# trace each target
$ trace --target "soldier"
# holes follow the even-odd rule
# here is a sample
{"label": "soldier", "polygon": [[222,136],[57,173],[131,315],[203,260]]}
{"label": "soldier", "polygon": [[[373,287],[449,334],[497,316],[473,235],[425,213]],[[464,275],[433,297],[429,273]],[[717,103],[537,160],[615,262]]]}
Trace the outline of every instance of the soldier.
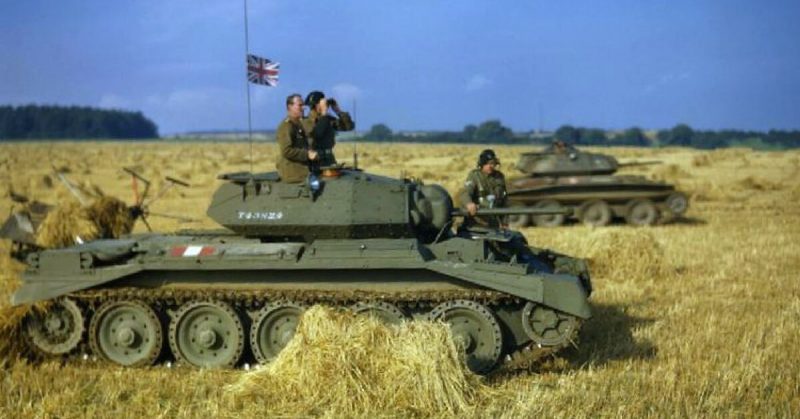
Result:
{"label": "soldier", "polygon": [[276,139],[279,149],[276,161],[276,166],[281,179],[286,182],[295,183],[304,181],[310,172],[310,164],[319,158],[318,153],[309,147],[308,138],[305,130],[302,125],[303,107],[303,102],[301,94],[292,94],[286,98],[287,116],[280,124],[277,131]]}
{"label": "soldier", "polygon": [[470,216],[465,218],[464,227],[478,225],[493,228],[505,228],[507,223],[503,217],[494,216],[486,217],[475,216],[478,207],[491,208],[498,208],[506,205],[506,188],[504,174],[495,168],[501,164],[493,150],[487,149],[480,153],[478,160],[477,168],[470,171],[467,177],[464,188],[460,196],[460,202]]}
{"label": "soldier", "polygon": [[[303,126],[308,134],[311,138],[311,148],[317,151],[320,157],[319,162],[319,166],[328,166],[336,164],[336,160],[333,153],[333,149],[335,145],[335,137],[336,131],[348,131],[353,130],[355,126],[353,121],[348,113],[341,110],[337,102],[332,98],[326,99],[324,93],[317,91],[312,91],[306,98],[305,104],[310,108],[309,115],[303,119]],[[328,111],[330,108],[336,116],[329,115]]]}

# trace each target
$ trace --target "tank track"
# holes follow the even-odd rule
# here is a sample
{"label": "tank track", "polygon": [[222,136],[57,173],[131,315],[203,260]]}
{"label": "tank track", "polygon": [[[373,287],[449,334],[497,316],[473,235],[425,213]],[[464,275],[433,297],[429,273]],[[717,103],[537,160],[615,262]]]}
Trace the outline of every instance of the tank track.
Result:
{"label": "tank track", "polygon": [[[67,296],[91,311],[95,311],[104,303],[109,301],[138,300],[157,307],[175,307],[190,301],[205,300],[217,300],[227,302],[238,309],[247,311],[259,309],[268,301],[288,300],[306,304],[325,304],[346,307],[361,301],[382,301],[392,303],[405,310],[409,311],[430,309],[443,302],[459,299],[476,301],[493,308],[509,304],[519,304],[524,300],[502,293],[489,290],[466,290],[431,292],[408,292],[400,293],[320,291],[223,290],[148,289],[138,288],[107,288],[76,292]],[[533,369],[544,359],[553,356],[567,346],[576,346],[578,334],[581,326],[579,321],[572,334],[564,343],[554,346],[544,346],[532,343],[512,351],[502,357],[494,369],[493,373],[510,372]],[[74,357],[91,352],[88,339],[83,339]]]}

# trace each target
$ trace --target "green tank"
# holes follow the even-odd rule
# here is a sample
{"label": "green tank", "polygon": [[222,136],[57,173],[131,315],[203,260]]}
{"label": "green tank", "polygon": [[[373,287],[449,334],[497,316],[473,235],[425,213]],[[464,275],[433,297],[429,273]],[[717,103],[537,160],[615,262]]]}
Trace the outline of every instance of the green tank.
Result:
{"label": "green tank", "polygon": [[[574,343],[582,322],[591,316],[587,299],[592,291],[589,274],[584,261],[528,245],[521,234],[508,230],[452,229],[453,221],[462,215],[442,187],[346,169],[327,172],[329,176],[298,184],[281,182],[277,173],[235,173],[218,176],[222,181],[206,213],[225,229],[164,234],[149,233],[94,241],[62,249],[40,250],[28,253],[21,286],[12,298],[14,304],[49,302],[47,311],[34,311],[25,319],[24,330],[35,350],[46,355],[60,357],[89,354],[123,366],[141,366],[173,361],[199,367],[233,367],[245,364],[270,362],[290,340],[303,310],[314,304],[327,304],[375,316],[391,324],[425,318],[449,323],[472,371],[485,374],[501,365],[524,365]],[[541,215],[552,210],[482,210],[484,215],[514,213]]]}
{"label": "green tank", "polygon": [[[682,217],[688,208],[688,198],[683,192],[677,191],[674,185],[650,180],[643,176],[633,175],[614,175],[620,168],[661,163],[656,161],[620,163],[612,156],[580,151],[574,147],[562,143],[560,147],[551,146],[540,152],[522,153],[515,167],[525,175],[508,180],[508,198],[512,206],[551,209],[567,208],[572,210],[573,217],[584,224],[596,226],[607,225],[615,219],[621,219],[632,225],[651,225],[657,222]],[[563,224],[568,217],[561,214],[534,216],[522,214],[510,217],[510,225],[517,229],[531,224],[550,227]]]}

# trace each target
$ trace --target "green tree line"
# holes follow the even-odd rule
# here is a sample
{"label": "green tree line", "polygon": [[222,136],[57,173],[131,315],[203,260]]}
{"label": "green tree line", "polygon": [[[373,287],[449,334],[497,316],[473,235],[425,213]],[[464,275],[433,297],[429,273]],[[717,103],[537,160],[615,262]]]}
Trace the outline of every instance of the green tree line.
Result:
{"label": "green tree line", "polygon": [[31,105],[22,106],[0,106],[0,139],[75,139],[92,138],[125,139],[158,138],[158,126],[139,112],[133,112],[117,110],[107,110],[88,107],[69,106]]}
{"label": "green tree line", "polygon": [[368,141],[385,142],[425,142],[470,143],[525,144],[535,143],[548,144],[555,139],[560,139],[570,144],[598,146],[635,146],[642,147],[665,146],[680,146],[707,149],[734,146],[741,146],[762,149],[800,148],[800,131],[796,130],[789,131],[773,130],[765,132],[738,130],[695,130],[686,124],[679,124],[671,128],[648,133],[638,127],[633,127],[620,131],[613,131],[594,128],[577,127],[570,125],[563,125],[554,132],[546,134],[526,133],[515,133],[498,120],[489,120],[477,125],[469,124],[461,131],[445,131],[412,133],[406,132],[394,132],[385,124],[376,124],[359,139]]}

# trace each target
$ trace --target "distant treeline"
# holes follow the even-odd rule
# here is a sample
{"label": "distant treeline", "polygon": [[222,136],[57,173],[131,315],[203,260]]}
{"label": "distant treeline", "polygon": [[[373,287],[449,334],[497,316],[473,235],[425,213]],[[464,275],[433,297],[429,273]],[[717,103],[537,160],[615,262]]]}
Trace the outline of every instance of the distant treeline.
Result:
{"label": "distant treeline", "polygon": [[0,106],[0,139],[129,139],[158,138],[157,126],[139,112],[133,112],[117,110],[107,110],[88,107],[69,106],[71,107],[57,106],[24,105],[26,106]]}
{"label": "distant treeline", "polygon": [[749,147],[759,149],[780,149],[800,147],[800,130],[787,131],[771,130],[767,132],[732,130],[695,130],[685,124],[679,124],[670,129],[647,132],[640,128],[634,127],[620,131],[612,131],[594,128],[575,127],[570,125],[563,125],[553,133],[514,133],[498,120],[490,120],[477,125],[468,125],[461,131],[421,132],[393,132],[386,124],[376,124],[359,139],[380,142],[432,142],[451,143],[548,144],[557,138],[570,144],[600,146],[637,146],[641,147],[680,146],[708,149],[735,146]]}

